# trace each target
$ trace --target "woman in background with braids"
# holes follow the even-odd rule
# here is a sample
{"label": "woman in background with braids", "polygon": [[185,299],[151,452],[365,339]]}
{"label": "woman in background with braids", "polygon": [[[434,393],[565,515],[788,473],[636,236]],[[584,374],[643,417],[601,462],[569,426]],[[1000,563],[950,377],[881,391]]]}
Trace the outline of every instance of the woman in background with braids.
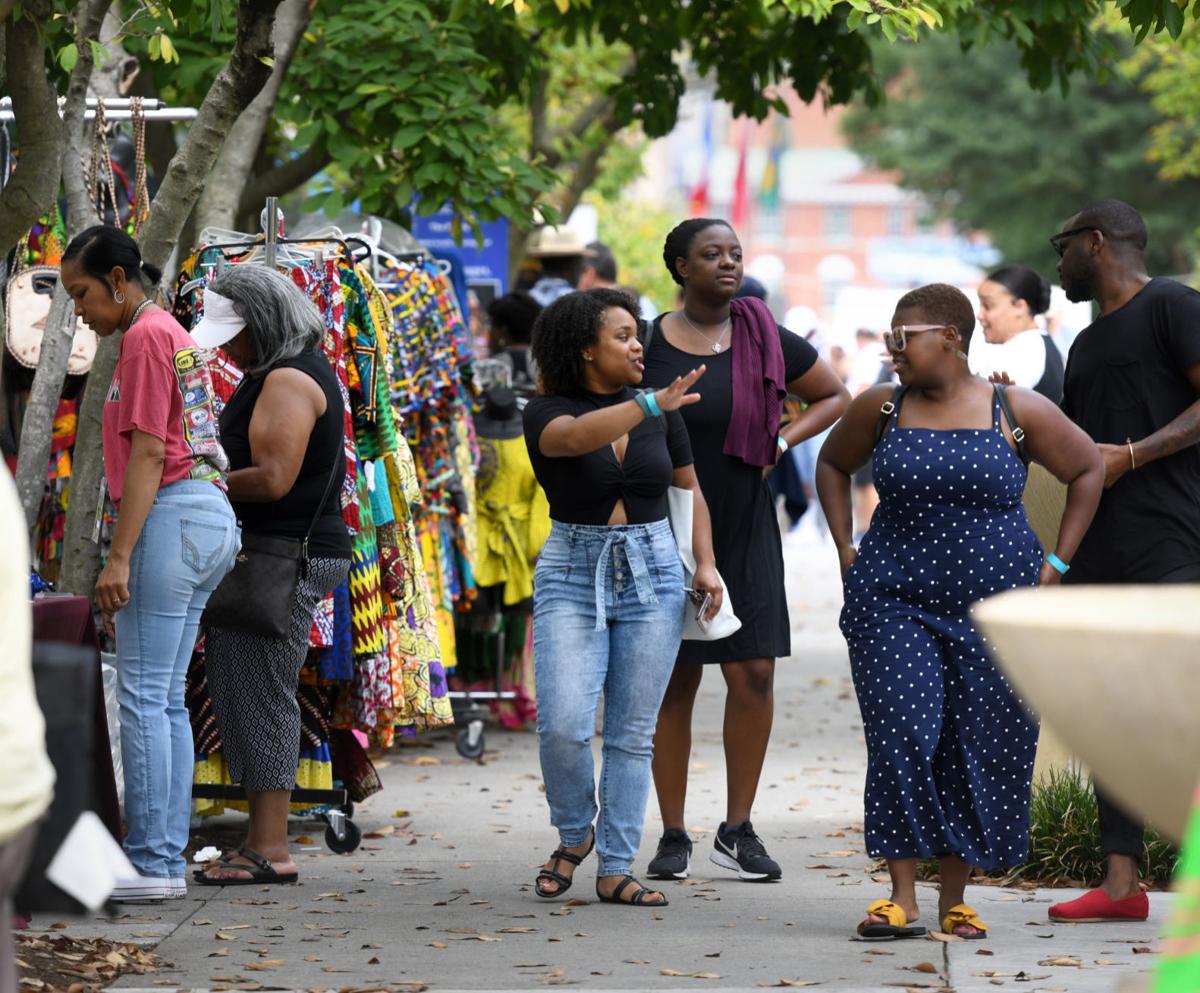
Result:
{"label": "woman in background with braids", "polygon": [[[766,475],[785,449],[823,431],[840,416],[850,399],[839,379],[803,338],[777,325],[765,303],[752,297],[733,299],[743,280],[743,251],[734,230],[724,220],[694,219],[679,224],[666,238],[663,261],[682,290],[682,309],[658,317],[647,333],[644,383],[664,387],[701,360],[708,366],[700,401],[681,409],[692,447],[699,484],[710,509],[716,563],[742,628],[720,641],[684,641],[657,722],[653,769],[664,829],[649,875],[660,880],[688,876],[692,848],[684,817],[693,707],[705,664],[719,664],[727,687],[724,727],[727,780],[726,817],[716,833],[711,860],[749,881],[778,880],[782,873],[753,830],[750,815],[771,730],[775,659],[791,655],[781,538]],[[781,430],[783,400],[790,394],[807,404],[803,414]]]}

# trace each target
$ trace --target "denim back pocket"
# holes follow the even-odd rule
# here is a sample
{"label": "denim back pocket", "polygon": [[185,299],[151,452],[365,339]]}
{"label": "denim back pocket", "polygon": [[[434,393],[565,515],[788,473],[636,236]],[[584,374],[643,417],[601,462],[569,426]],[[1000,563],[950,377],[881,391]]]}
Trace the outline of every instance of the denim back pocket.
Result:
{"label": "denim back pocket", "polygon": [[223,558],[228,558],[228,530],[227,526],[185,518],[180,521],[181,533],[181,557],[183,562],[199,576],[207,576]]}

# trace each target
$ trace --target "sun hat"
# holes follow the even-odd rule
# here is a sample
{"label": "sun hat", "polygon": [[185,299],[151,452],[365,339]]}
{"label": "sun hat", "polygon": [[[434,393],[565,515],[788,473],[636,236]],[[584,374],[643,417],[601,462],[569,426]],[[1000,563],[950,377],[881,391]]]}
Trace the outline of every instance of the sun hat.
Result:
{"label": "sun hat", "polygon": [[199,322],[192,328],[191,335],[201,348],[212,349],[226,344],[245,328],[246,322],[237,312],[233,301],[209,288],[205,288],[203,295],[203,315]]}
{"label": "sun hat", "polygon": [[528,254],[534,258],[576,256],[591,256],[595,253],[588,249],[582,238],[568,226],[544,226],[535,232],[531,239]]}

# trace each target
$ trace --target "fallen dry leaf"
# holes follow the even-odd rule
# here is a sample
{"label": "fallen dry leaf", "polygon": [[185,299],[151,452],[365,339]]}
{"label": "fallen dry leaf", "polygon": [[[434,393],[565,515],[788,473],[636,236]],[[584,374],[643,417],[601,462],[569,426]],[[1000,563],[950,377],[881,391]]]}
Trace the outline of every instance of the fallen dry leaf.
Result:
{"label": "fallen dry leaf", "polygon": [[538,932],[539,929],[531,927],[511,927],[498,929],[498,933],[511,933],[515,934],[534,933]]}
{"label": "fallen dry leaf", "polygon": [[311,845],[315,844],[315,840],[311,836],[305,835],[300,835],[293,839],[296,844],[301,845]]}
{"label": "fallen dry leaf", "polygon": [[938,971],[937,967],[932,963],[928,962],[922,962],[910,967],[914,971],[929,974],[936,974]]}
{"label": "fallen dry leaf", "polygon": [[991,956],[995,953],[987,949],[978,949],[975,954],[983,956]]}
{"label": "fallen dry leaf", "polygon": [[1072,957],[1057,957],[1038,961],[1038,964],[1042,966],[1059,967],[1067,967],[1082,968],[1082,963],[1080,959]]}
{"label": "fallen dry leaf", "polygon": [[815,981],[796,979],[789,979],[783,978],[774,983],[766,982],[762,982],[758,984],[761,987],[808,987],[820,985]]}
{"label": "fallen dry leaf", "polygon": [[237,936],[226,933],[222,931],[217,931],[214,936],[215,940],[228,941],[238,941]]}
{"label": "fallen dry leaf", "polygon": [[890,956],[896,954],[893,952],[872,947],[864,950],[864,954],[868,954],[880,956]]}
{"label": "fallen dry leaf", "polygon": [[1101,959],[1094,960],[1094,964],[1101,966],[1117,966],[1130,964],[1121,961]]}
{"label": "fallen dry leaf", "polygon": [[1147,946],[1138,946],[1132,948],[1133,954],[1153,954],[1154,950]]}
{"label": "fallen dry leaf", "polygon": [[927,933],[927,939],[942,942],[954,942],[964,940],[961,936],[934,931],[931,931]]}
{"label": "fallen dry leaf", "polygon": [[659,970],[660,975],[681,978],[688,978],[710,980],[723,978],[719,974],[708,972],[683,972],[668,968],[664,968]]}
{"label": "fallen dry leaf", "polygon": [[391,815],[395,818],[406,818],[411,816],[410,811],[406,809],[398,809]]}

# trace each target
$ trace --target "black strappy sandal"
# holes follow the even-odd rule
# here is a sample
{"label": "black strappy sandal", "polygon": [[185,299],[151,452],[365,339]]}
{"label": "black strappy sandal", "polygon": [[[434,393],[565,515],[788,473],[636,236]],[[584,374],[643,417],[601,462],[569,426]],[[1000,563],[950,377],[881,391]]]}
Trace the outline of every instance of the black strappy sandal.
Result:
{"label": "black strappy sandal", "polygon": [[194,871],[193,877],[200,885],[222,886],[232,886],[274,884],[295,884],[298,880],[298,872],[280,873],[275,870],[271,862],[252,850],[241,846],[236,854],[253,864],[248,865],[233,861],[229,858],[221,858],[212,867],[218,869],[232,869],[247,873],[245,877],[215,877],[207,875],[208,867]]}
{"label": "black strappy sandal", "polygon": [[[552,869],[541,868],[535,880],[535,891],[538,896],[544,899],[551,899],[559,897],[569,890],[573,883],[573,877],[568,877]],[[553,852],[550,858],[556,862],[562,860],[578,868],[595,847],[595,835],[593,831],[587,851],[580,855],[576,855],[568,851],[561,845]],[[556,883],[559,888],[552,892],[545,892],[539,884],[544,879]]]}
{"label": "black strappy sandal", "polygon": [[[600,902],[652,908],[656,908],[669,906],[669,902],[664,894],[660,891],[645,888],[631,875],[626,874],[610,896],[602,895],[597,881],[596,893]],[[629,900],[620,899],[622,894],[631,884],[637,885],[638,889]],[[659,902],[646,902],[646,896],[656,894],[664,898]]]}

